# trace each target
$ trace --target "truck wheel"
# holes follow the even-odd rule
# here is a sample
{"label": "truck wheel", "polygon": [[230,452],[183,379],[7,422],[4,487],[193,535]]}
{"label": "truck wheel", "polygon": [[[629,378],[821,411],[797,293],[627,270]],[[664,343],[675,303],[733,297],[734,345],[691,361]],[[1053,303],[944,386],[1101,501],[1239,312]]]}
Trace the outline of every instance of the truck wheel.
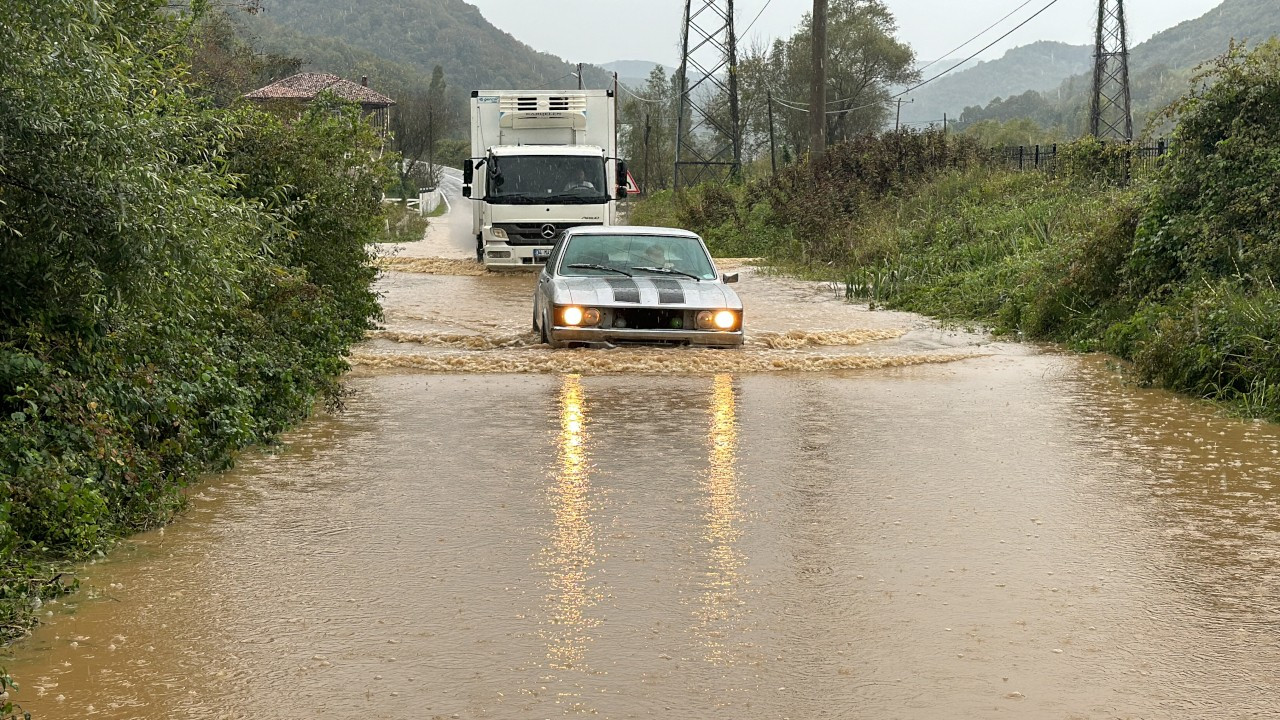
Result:
{"label": "truck wheel", "polygon": [[482,234],[477,234],[476,239],[476,258],[477,262],[483,263],[484,255],[484,251],[483,238]]}

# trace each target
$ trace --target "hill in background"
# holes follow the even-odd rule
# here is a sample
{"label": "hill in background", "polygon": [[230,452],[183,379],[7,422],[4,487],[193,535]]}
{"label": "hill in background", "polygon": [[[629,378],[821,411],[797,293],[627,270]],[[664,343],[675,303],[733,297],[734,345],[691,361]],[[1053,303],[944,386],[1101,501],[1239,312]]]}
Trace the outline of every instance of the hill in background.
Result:
{"label": "hill in background", "polygon": [[[564,88],[577,86],[576,65],[551,54],[537,51],[486,21],[477,8],[460,0],[367,0],[361,4],[342,0],[264,0],[264,12],[243,22],[260,50],[300,57],[305,70],[330,72],[350,78],[369,75],[371,84],[394,96],[397,91],[426,88],[435,65],[443,68],[450,90],[461,100],[473,89],[540,88]],[[584,72],[587,87],[602,88],[612,85],[612,73],[590,65]]]}
{"label": "hill in background", "polygon": [[[1280,8],[1275,0],[1224,0],[1222,4],[1198,18],[1187,21],[1161,32],[1131,50],[1130,61],[1131,88],[1136,132],[1141,132],[1158,111],[1185,92],[1187,81],[1195,67],[1226,52],[1233,39],[1254,45],[1280,33]],[[1087,111],[1091,89],[1091,73],[1085,71],[1064,79],[1057,87],[1039,93],[1033,89],[996,100],[984,99],[962,110],[962,126],[985,120],[1005,121],[1028,117],[1045,127],[1058,128],[1066,137],[1078,137],[1087,131]]]}
{"label": "hill in background", "polygon": [[[941,78],[913,92],[907,98],[913,102],[902,105],[902,122],[909,124],[941,122],[944,113],[956,119],[965,107],[984,104],[996,99],[1032,90],[1047,91],[1060,85],[1063,79],[1088,70],[1092,62],[1093,47],[1072,45],[1058,42],[1042,41],[1009,50],[998,60],[981,62]],[[924,78],[945,70],[959,61],[942,60],[923,71]]]}

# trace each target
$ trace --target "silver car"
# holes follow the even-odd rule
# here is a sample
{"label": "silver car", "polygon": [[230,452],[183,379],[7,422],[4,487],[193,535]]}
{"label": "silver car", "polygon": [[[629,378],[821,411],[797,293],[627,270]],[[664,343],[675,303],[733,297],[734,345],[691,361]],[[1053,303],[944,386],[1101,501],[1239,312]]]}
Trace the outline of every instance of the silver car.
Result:
{"label": "silver car", "polygon": [[614,226],[574,228],[566,232],[554,248],[539,277],[534,300],[533,326],[542,341],[554,347],[631,343],[731,347],[742,346],[744,339],[743,306],[737,294],[726,284],[738,282],[737,274],[720,275],[702,239],[693,232],[668,228]]}

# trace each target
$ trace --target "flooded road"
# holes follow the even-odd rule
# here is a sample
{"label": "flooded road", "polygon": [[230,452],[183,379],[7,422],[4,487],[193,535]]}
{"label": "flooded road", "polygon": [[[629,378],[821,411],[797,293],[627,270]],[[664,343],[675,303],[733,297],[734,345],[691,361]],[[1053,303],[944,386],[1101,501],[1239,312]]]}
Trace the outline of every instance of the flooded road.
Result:
{"label": "flooded road", "polygon": [[1104,360],[1063,355],[933,328],[919,318],[849,306],[820,286],[747,272],[742,285],[750,342],[741,352],[650,349],[549,351],[529,331],[532,276],[480,274],[441,244],[425,243],[388,261],[385,326],[357,350],[346,412],[310,422],[273,453],[253,455],[195,490],[188,513],[167,529],[139,536],[84,572],[83,591],[47,608],[46,625],[0,658],[23,685],[16,698],[38,718],[738,718],[1280,718],[1280,429],[1217,417],[1210,408],[1125,384]]}

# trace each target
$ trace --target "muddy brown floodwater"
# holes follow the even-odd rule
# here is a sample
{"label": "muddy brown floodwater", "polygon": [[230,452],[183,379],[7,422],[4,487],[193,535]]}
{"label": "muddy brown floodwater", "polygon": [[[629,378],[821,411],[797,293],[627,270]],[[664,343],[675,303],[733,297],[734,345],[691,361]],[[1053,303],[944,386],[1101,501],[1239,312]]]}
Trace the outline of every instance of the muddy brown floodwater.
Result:
{"label": "muddy brown floodwater", "polygon": [[1280,718],[1280,434],[1274,426],[1223,419],[1204,406],[1125,384],[1107,363],[933,328],[919,318],[850,306],[822,286],[748,273],[742,285],[751,338],[744,350],[547,350],[530,333],[532,276],[470,274],[464,261],[400,257],[384,280],[388,323],[357,350],[346,412],[308,422],[273,453],[257,454],[195,488],[188,513],[167,529],[138,536],[84,571],[82,591],[47,608],[46,624],[0,657],[23,685],[16,698],[40,720],[83,718],[706,718],[765,719],[1116,718]]}

